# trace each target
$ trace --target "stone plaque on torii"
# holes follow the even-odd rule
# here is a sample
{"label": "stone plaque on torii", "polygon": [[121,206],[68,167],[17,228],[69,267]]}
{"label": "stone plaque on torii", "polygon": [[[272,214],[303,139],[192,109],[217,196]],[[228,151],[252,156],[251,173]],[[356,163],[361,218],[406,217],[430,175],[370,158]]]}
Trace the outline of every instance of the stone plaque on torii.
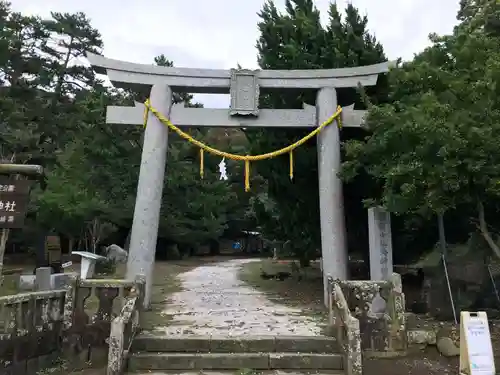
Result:
{"label": "stone plaque on torii", "polygon": [[[150,104],[177,126],[209,127],[290,127],[315,128],[334,114],[337,108],[336,88],[340,88],[375,85],[379,74],[388,72],[391,62],[367,66],[349,68],[309,70],[255,70],[237,69],[225,70],[163,67],[125,62],[106,58],[100,55],[88,54],[88,58],[97,73],[105,74],[116,87],[151,87]],[[127,272],[127,278],[133,278],[139,273],[147,276],[145,305],[150,306],[151,284],[156,246],[168,140],[168,128],[159,121],[157,117],[150,112],[145,132],[141,163],[131,235]],[[318,134],[318,167],[321,233],[325,302],[327,277],[348,279],[348,263],[342,183],[337,174],[341,167],[339,130],[336,121]],[[316,106],[304,105],[304,109],[259,109],[259,92],[271,89],[293,89],[317,89]],[[183,104],[172,105],[172,91],[194,93],[230,94],[230,109],[185,108]],[[136,103],[134,107],[108,106],[106,123],[140,125],[144,123],[144,104]],[[362,125],[365,111],[357,111],[352,106],[342,108],[342,127],[358,127]]]}

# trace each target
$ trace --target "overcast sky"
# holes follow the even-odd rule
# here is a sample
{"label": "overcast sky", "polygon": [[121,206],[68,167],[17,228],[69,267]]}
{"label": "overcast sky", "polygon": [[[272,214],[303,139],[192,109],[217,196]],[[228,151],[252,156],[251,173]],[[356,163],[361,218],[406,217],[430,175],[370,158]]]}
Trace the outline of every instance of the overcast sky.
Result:
{"label": "overcast sky", "polygon": [[[29,14],[48,16],[50,11],[67,12],[83,11],[91,18],[93,26],[101,32],[105,46],[104,53],[107,57],[142,63],[151,63],[154,57],[163,53],[179,67],[232,68],[239,63],[245,68],[256,68],[257,14],[265,0],[10,0],[14,10]],[[382,43],[390,59],[402,58],[409,59],[428,44],[427,35],[432,32],[443,34],[451,32],[454,25],[459,0],[350,0],[353,4],[368,16],[370,29]],[[196,97],[207,107],[228,107],[228,98],[212,95],[201,95]],[[316,5],[322,12],[322,17],[326,21],[329,0],[316,0]],[[339,7],[343,9],[348,1],[338,0]],[[285,0],[275,0],[282,9]]]}

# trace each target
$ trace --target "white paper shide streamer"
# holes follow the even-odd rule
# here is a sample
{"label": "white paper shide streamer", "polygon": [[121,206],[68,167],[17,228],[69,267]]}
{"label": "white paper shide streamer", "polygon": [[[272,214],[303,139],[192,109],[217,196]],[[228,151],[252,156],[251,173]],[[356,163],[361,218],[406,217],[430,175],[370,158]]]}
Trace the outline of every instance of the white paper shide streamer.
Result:
{"label": "white paper shide streamer", "polygon": [[226,167],[225,158],[223,158],[219,164],[218,167],[219,167],[220,179],[220,180],[224,180],[227,181],[228,179],[227,171]]}

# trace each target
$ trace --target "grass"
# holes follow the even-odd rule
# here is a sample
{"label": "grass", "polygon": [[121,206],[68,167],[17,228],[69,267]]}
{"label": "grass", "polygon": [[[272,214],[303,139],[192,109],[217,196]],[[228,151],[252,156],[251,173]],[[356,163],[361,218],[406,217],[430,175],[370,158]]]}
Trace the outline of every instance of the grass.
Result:
{"label": "grass", "polygon": [[146,330],[153,330],[156,326],[168,324],[169,317],[163,315],[162,312],[164,309],[170,295],[175,292],[180,291],[181,286],[176,276],[182,272],[186,272],[193,268],[196,262],[187,260],[178,261],[160,262],[155,263],[151,301],[151,309],[142,313],[141,316],[140,327]]}

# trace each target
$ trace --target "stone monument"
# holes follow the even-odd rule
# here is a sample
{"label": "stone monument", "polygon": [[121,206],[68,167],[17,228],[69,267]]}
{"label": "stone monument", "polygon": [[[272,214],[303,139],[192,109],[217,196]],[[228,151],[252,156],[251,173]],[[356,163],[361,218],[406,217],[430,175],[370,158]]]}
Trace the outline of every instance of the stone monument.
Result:
{"label": "stone monument", "polygon": [[123,264],[127,262],[128,254],[126,250],[115,244],[113,244],[105,248],[105,254],[106,258],[116,265],[121,264]]}
{"label": "stone monument", "polygon": [[[369,66],[335,69],[307,70],[255,70],[235,69],[227,70],[163,67],[125,62],[106,58],[100,55],[88,54],[88,59],[97,73],[105,74],[116,87],[150,87],[150,104],[179,127],[291,127],[314,128],[334,114],[338,106],[336,88],[340,88],[375,85],[379,74],[386,73],[390,66],[389,62]],[[127,277],[132,279],[139,274],[147,275],[145,306],[150,306],[151,285],[157,237],[168,141],[168,129],[150,112],[145,133],[127,267]],[[321,232],[325,301],[327,301],[327,276],[344,280],[348,277],[347,254],[342,183],[337,174],[340,169],[339,127],[335,122],[321,131],[318,136],[319,187]],[[270,89],[302,89],[317,90],[316,107],[305,104],[303,109],[259,109],[259,93]],[[172,105],[172,91],[195,93],[231,94],[230,109],[186,108],[182,105]],[[144,105],[136,102],[135,107],[125,107],[109,106],[107,110],[107,123],[143,125]],[[360,127],[366,112],[354,110],[353,106],[342,109],[342,126],[347,127]]]}
{"label": "stone monument", "polygon": [[381,207],[373,207],[368,210],[369,244],[370,272],[370,278],[375,281],[390,280],[393,272],[392,236],[391,229],[390,213],[386,211]]}

